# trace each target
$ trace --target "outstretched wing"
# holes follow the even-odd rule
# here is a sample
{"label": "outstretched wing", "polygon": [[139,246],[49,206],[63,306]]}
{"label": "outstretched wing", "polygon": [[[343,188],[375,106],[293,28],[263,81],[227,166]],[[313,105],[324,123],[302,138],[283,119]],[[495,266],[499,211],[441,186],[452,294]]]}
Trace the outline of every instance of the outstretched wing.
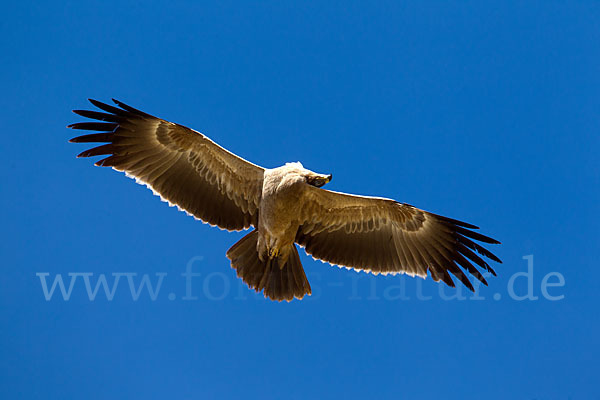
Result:
{"label": "outstretched wing", "polygon": [[101,132],[75,137],[69,141],[79,143],[100,142],[107,143],[82,152],[78,157],[109,155],[95,164],[98,166],[107,166],[123,172],[150,188],[163,199],[207,223],[229,230],[241,230],[257,224],[257,219],[264,169],[241,158],[221,147],[202,134],[186,127],[157,118],[115,100],[117,108],[94,100],[89,101],[103,111],[73,110],[77,115],[103,122],[84,122],[72,124],[69,128]]}
{"label": "outstretched wing", "polygon": [[475,265],[495,275],[494,271],[476,252],[495,261],[502,262],[496,256],[472,240],[495,244],[500,242],[473,231],[477,227],[466,223],[437,215],[388,199],[344,194],[307,186],[302,222],[296,237],[296,242],[305,248],[306,252],[316,258],[333,264],[375,273],[404,273],[426,277],[428,270],[435,281],[441,280],[450,286],[455,287],[449,272],[455,276],[471,290],[475,290],[464,272],[468,272],[487,285],[486,281]]}

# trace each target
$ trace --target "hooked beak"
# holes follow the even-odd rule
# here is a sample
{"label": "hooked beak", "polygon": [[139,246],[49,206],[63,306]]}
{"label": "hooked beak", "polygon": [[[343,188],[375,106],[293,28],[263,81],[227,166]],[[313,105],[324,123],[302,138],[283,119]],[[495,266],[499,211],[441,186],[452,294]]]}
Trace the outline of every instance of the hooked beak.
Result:
{"label": "hooked beak", "polygon": [[328,183],[332,180],[332,175],[330,174],[328,175],[317,175],[313,177],[308,180],[308,183],[316,187],[321,187]]}

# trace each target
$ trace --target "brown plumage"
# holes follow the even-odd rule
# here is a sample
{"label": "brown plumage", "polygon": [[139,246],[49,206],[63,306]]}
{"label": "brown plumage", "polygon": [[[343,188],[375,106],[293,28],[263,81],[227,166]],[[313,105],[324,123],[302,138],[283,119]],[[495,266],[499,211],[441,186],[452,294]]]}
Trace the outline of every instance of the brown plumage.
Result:
{"label": "brown plumage", "polygon": [[253,164],[224,149],[199,132],[152,116],[115,100],[117,107],[90,100],[101,111],[73,110],[76,114],[102,122],[83,122],[72,124],[69,128],[99,132],[72,138],[71,142],[81,143],[98,142],[104,144],[82,152],[79,157],[104,156],[96,165],[110,167],[123,172],[150,188],[163,199],[203,221],[226,230],[256,228],[228,250],[227,255],[237,273],[250,287],[274,300],[291,300],[312,292],[301,264],[295,242],[315,258],[337,265],[378,274],[404,273],[425,278],[429,272],[435,281],[442,281],[454,288],[451,273],[470,289],[474,290],[465,272],[488,285],[478,268],[496,274],[482,256],[501,263],[496,256],[475,241],[498,245],[496,240],[475,232],[476,226],[427,212],[406,204],[383,198],[350,195],[321,189],[323,185],[331,180],[331,175],[318,174],[306,169],[299,163],[290,163],[278,168],[266,169]]}

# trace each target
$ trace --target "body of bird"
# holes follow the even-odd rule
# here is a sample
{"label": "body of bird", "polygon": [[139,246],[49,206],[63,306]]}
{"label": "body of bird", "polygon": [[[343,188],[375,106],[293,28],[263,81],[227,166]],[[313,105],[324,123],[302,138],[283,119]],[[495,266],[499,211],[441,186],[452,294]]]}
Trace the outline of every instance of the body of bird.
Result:
{"label": "body of bird", "polygon": [[311,178],[316,179],[320,178],[328,181],[332,178],[325,175],[317,174],[304,168],[300,162],[288,163],[281,167],[265,170],[259,213],[258,229],[259,233],[257,252],[262,260],[267,256],[271,257],[278,256],[282,262],[286,262],[289,255],[301,222],[302,210],[306,188]]}

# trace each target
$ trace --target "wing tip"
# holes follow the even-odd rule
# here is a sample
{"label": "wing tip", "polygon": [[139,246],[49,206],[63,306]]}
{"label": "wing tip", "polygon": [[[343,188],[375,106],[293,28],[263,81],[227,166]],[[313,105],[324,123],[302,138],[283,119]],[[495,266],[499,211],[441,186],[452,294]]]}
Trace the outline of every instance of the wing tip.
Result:
{"label": "wing tip", "polygon": [[429,213],[438,219],[444,222],[448,223],[465,228],[469,229],[473,229],[475,230],[480,229],[479,226],[474,225],[463,221],[452,218],[447,217],[437,214]]}

